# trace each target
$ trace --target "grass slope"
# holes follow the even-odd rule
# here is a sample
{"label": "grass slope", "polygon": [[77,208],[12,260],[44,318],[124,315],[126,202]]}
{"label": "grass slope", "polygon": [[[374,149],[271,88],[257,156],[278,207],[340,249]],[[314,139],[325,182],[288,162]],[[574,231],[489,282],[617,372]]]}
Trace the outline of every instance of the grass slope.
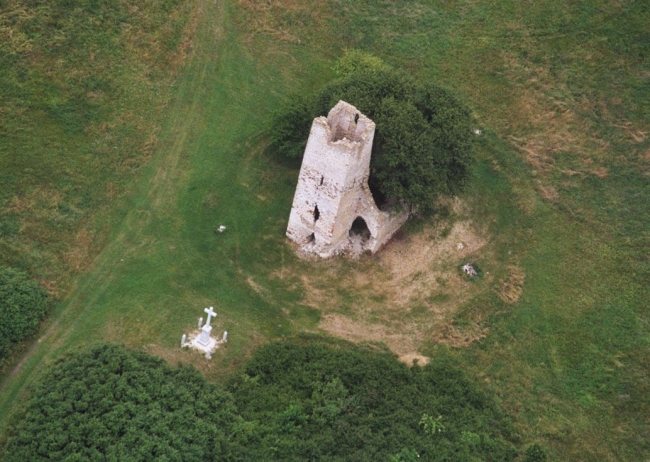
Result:
{"label": "grass slope", "polygon": [[[192,55],[167,108],[157,150],[123,209],[113,212],[107,223],[112,231],[99,258],[66,299],[43,338],[16,374],[1,384],[0,423],[4,423],[42,367],[67,350],[102,339],[143,347],[172,361],[193,362],[214,380],[225,376],[262,342],[316,326],[320,315],[304,301],[311,288],[301,285],[299,274],[326,272],[328,267],[296,261],[283,236],[297,171],[264,156],[263,132],[269,111],[290,89],[313,89],[331,76],[330,63],[345,46],[365,49],[418,76],[450,87],[469,101],[483,130],[474,185],[465,197],[474,221],[486,228],[489,249],[477,255],[481,268],[493,276],[480,282],[449,320],[455,330],[462,333],[479,324],[487,337],[467,348],[451,348],[424,335],[420,348],[427,355],[448,354],[482,382],[513,416],[525,442],[540,441],[560,460],[641,460],[650,452],[647,431],[650,337],[647,301],[650,157],[647,68],[649,7],[643,1],[566,3],[552,0],[523,5],[518,2],[394,2],[369,0],[354,2],[242,2],[203,2]],[[182,333],[191,329],[203,306],[216,305],[218,328],[230,331],[229,344],[207,363],[198,356],[175,349]],[[341,289],[324,293],[344,300],[352,317],[367,301]],[[371,266],[373,259],[355,263],[332,263],[345,275]],[[229,228],[222,234],[214,232],[221,223]]]}
{"label": "grass slope", "polygon": [[[94,1],[36,1],[8,0],[0,3],[0,147],[0,263],[27,271],[54,295],[64,297],[77,276],[88,268],[106,241],[109,227],[107,217],[131,190],[141,168],[150,159],[160,133],[160,110],[167,104],[174,78],[186,59],[189,36],[195,23],[191,2],[180,0],[153,2],[137,6],[124,2]],[[26,348],[25,344],[13,345],[16,351]]]}
{"label": "grass slope", "polygon": [[136,7],[125,2],[63,2],[7,0],[0,4],[0,80],[3,90],[0,106],[0,165],[2,188],[0,192],[0,259],[5,263],[28,270],[53,292],[65,293],[70,284],[69,278],[87,268],[106,237],[105,230],[91,219],[107,209],[129,189],[139,169],[150,157],[158,136],[160,120],[153,114],[166,104],[172,79],[184,62],[187,51],[184,40],[192,27],[188,23],[192,5],[187,1],[171,0]]}

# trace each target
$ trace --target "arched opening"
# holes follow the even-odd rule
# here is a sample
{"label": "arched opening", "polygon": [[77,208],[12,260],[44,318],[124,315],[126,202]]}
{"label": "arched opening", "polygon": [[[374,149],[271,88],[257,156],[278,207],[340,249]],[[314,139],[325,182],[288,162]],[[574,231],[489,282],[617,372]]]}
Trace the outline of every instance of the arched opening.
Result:
{"label": "arched opening", "polygon": [[371,233],[368,227],[366,222],[363,218],[359,216],[353,222],[350,229],[349,234],[351,236],[360,236],[362,241],[365,241],[371,238]]}
{"label": "arched opening", "polygon": [[314,221],[315,222],[319,219],[320,215],[320,212],[317,205],[316,205],[313,213]]}
{"label": "arched opening", "polygon": [[311,233],[307,238],[306,243],[309,244],[314,243],[315,241],[315,233]]}

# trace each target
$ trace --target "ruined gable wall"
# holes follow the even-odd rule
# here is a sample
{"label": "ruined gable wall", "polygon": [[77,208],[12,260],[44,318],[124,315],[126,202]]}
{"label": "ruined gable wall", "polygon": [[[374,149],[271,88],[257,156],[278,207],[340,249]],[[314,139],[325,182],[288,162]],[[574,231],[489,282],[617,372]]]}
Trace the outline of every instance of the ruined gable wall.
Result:
{"label": "ruined gable wall", "polygon": [[375,124],[351,105],[341,101],[330,112],[327,117],[316,118],[313,122],[303,160],[286,235],[306,251],[328,257],[345,250],[350,244],[350,229],[356,217],[363,217],[372,236],[363,246],[372,253],[380,248],[408,218],[407,212],[395,217],[378,209],[367,185]]}
{"label": "ruined gable wall", "polygon": [[[335,222],[348,178],[348,170],[349,164],[344,153],[340,152],[340,147],[330,145],[331,134],[327,121],[323,116],[314,120],[307,145],[291,212],[287,234],[296,242],[303,243],[313,232],[320,238],[318,244],[331,243]],[[315,210],[318,206],[318,219],[315,219]]]}

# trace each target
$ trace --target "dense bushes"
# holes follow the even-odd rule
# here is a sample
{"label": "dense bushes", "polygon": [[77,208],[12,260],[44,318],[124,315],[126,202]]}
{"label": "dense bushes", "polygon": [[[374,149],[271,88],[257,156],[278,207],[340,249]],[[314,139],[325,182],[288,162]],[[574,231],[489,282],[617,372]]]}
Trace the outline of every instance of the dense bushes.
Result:
{"label": "dense bushes", "polygon": [[513,460],[517,452],[504,438],[508,436],[508,427],[503,416],[493,403],[463,374],[447,363],[409,369],[390,355],[352,347],[334,348],[312,341],[308,343],[272,343],[258,350],[241,373],[230,381],[227,391],[206,382],[199,373],[187,367],[171,368],[161,360],[116,346],[97,346],[57,364],[34,389],[25,411],[11,433],[2,460],[89,460],[96,458],[111,460],[270,460],[289,461],[320,460],[358,461],[461,460]]}
{"label": "dense bushes", "polygon": [[419,455],[415,460],[513,460],[516,453],[503,436],[509,434],[503,416],[489,399],[458,370],[446,362],[409,369],[389,354],[373,352],[358,348],[335,349],[312,341],[307,344],[289,343],[272,343],[261,348],[247,364],[243,375],[232,381],[229,387],[245,419],[259,428],[248,444],[249,457],[255,460],[269,459],[271,453],[274,460],[340,460],[365,461],[411,460],[408,455]]}
{"label": "dense bushes", "polygon": [[327,113],[340,99],[352,104],[376,123],[376,131],[372,154],[370,183],[377,188],[376,196],[400,200],[425,212],[431,207],[435,198],[440,195],[457,194],[467,184],[473,159],[472,146],[471,119],[469,110],[449,92],[430,84],[418,83],[404,73],[391,68],[377,58],[357,52],[349,52],[336,64],[340,77],[320,90],[315,96],[293,95],[272,118],[270,150],[279,155],[299,159],[303,154],[313,118]]}
{"label": "dense bushes", "polygon": [[34,333],[50,307],[51,301],[46,290],[26,275],[13,269],[0,267],[0,362],[8,356],[13,345]]}
{"label": "dense bushes", "polygon": [[12,461],[43,460],[146,460],[191,461],[219,460],[228,454],[228,436],[232,434],[236,415],[231,396],[205,381],[197,371],[188,367],[170,368],[164,361],[141,352],[131,352],[121,347],[104,345],[76,355],[56,365],[33,390],[24,415],[8,445],[7,451],[1,460]]}

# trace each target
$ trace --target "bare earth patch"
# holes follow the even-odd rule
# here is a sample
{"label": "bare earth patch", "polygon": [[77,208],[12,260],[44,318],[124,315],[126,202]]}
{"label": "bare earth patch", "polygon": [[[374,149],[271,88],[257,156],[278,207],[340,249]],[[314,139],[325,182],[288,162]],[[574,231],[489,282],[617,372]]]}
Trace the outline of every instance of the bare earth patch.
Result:
{"label": "bare earth patch", "polygon": [[[362,320],[358,321],[352,318],[338,314],[325,314],[321,320],[318,327],[335,336],[356,343],[369,341],[386,343],[393,352],[399,355],[408,355],[417,350],[419,333],[403,323],[396,323],[395,325],[389,326],[377,323],[367,323]],[[407,335],[406,329],[410,330]]]}
{"label": "bare earth patch", "polygon": [[411,365],[413,358],[420,358],[419,365],[427,360],[418,353],[425,342],[435,341],[456,346],[465,346],[484,337],[487,330],[478,325],[460,329],[450,325],[457,310],[482,291],[486,290],[492,280],[488,270],[481,281],[468,281],[458,269],[460,265],[489,256],[487,233],[462,217],[466,215],[461,201],[453,203],[454,213],[460,217],[455,223],[440,223],[427,226],[421,231],[408,236],[395,238],[382,250],[373,256],[367,255],[354,262],[343,258],[323,261],[309,261],[309,271],[302,271],[298,278],[303,288],[303,303],[319,309],[322,315],[318,328],[330,334],[356,343],[367,342],[383,342],[395,353]]}

